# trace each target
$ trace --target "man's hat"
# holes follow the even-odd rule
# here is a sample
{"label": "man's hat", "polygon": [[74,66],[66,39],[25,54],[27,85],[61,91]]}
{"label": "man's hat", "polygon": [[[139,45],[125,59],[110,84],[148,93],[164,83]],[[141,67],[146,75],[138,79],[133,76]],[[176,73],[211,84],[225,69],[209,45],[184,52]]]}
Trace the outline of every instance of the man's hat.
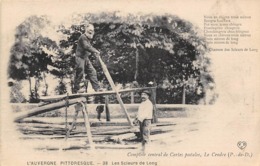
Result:
{"label": "man's hat", "polygon": [[151,96],[151,95],[150,91],[146,90],[145,90],[141,92],[144,93],[145,93],[149,96]]}

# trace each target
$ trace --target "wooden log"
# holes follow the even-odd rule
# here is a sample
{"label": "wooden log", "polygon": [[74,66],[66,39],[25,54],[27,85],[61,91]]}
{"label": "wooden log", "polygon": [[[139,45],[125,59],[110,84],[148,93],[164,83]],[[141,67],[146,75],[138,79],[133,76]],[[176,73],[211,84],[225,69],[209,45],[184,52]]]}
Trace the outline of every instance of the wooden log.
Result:
{"label": "wooden log", "polygon": [[139,147],[139,145],[125,145],[117,144],[113,144],[111,145],[97,145],[96,148],[99,149],[138,149]]}
{"label": "wooden log", "polygon": [[[51,111],[53,111],[53,110],[61,108],[66,106],[66,101],[58,101],[60,102],[50,104],[40,107],[38,107],[34,108],[27,112],[23,112],[19,113],[15,119],[15,122],[19,122],[25,118],[31,117],[36,115]],[[69,99],[68,104],[68,106],[71,105],[75,104],[79,102],[85,102],[87,101],[86,98],[82,97],[81,98],[71,99]]]}
{"label": "wooden log", "polygon": [[[111,91],[95,92],[82,93],[74,94],[69,94],[69,98],[74,98],[85,97],[92,96],[105,95],[109,95],[114,94],[117,92],[113,90]],[[65,99],[68,96],[66,95],[55,95],[53,96],[41,96],[40,99],[41,101],[48,102],[52,101]],[[144,87],[142,88],[138,88],[128,89],[118,90],[118,93],[122,93],[136,91],[140,91],[150,89],[156,89],[156,87]]]}
{"label": "wooden log", "polygon": [[[131,131],[128,126],[128,128],[112,127],[114,128],[108,127],[93,127],[92,126],[91,131],[93,134],[102,135],[117,135],[119,134],[130,133]],[[33,134],[34,133],[40,133],[44,134],[46,132],[53,132],[63,134],[65,133],[64,125],[63,127],[57,127],[43,128],[39,128],[36,126],[19,126],[19,130],[22,132],[29,132]],[[73,131],[69,134],[73,135],[82,133],[86,133],[83,126],[79,126],[81,127],[78,127]],[[63,133],[60,133],[61,132]]]}
{"label": "wooden log", "polygon": [[[118,127],[114,128],[104,127],[106,128],[94,127],[96,128],[91,128],[91,133],[96,136],[115,136],[132,133],[139,132],[139,128],[138,127],[130,128],[131,127],[126,128],[122,128]],[[28,126],[24,127],[19,127],[19,129],[22,133],[26,133],[28,135],[50,135],[57,136],[62,134],[63,138],[66,133],[64,129],[62,128],[36,128],[31,126]],[[164,133],[175,129],[175,127],[173,126],[153,126],[151,130],[151,134],[155,134]],[[87,133],[82,126],[81,127],[70,133],[70,137],[82,134],[86,134]]]}
{"label": "wooden log", "polygon": [[[48,122],[48,121],[47,117],[46,120],[42,118],[41,120],[29,119],[25,119],[19,123],[22,124],[36,124],[34,125],[40,124],[53,125],[63,125],[66,123],[64,122],[58,122],[56,123],[52,122]],[[128,126],[128,122],[91,122],[91,127],[95,127],[112,126]],[[83,122],[81,118],[79,119],[78,120],[77,125],[82,124],[83,124]],[[68,122],[71,123],[73,122]]]}
{"label": "wooden log", "polygon": [[[47,140],[45,141],[54,140],[59,140],[64,139],[64,136],[60,135],[27,135],[19,137],[19,139],[24,140]],[[82,140],[85,141],[86,134],[80,134],[78,135],[73,135],[69,137],[67,141],[75,140],[80,141]],[[93,142],[102,142],[107,141],[109,136],[97,136],[93,135]]]}
{"label": "wooden log", "polygon": [[[98,149],[137,149],[140,147],[137,145],[127,145],[115,144],[107,145],[104,144],[100,145],[96,145],[95,148]],[[71,146],[64,148],[63,149],[63,150],[78,149],[88,149],[89,147],[88,145],[80,146],[77,145],[73,146],[71,144]]]}
{"label": "wooden log", "polygon": [[[44,118],[47,119],[46,121],[43,121],[31,119],[25,119],[18,124],[18,126],[35,126],[50,127],[48,128],[59,126],[59,127],[63,127],[65,123],[66,122],[58,122],[56,123],[52,122],[48,122],[48,118]],[[91,122],[91,127],[93,128],[98,127],[100,130],[105,129],[105,130],[123,128],[129,128],[127,122],[118,122],[114,121],[116,122]],[[169,126],[176,125],[176,123],[179,124],[180,122],[178,118],[176,118],[173,122],[167,121],[161,121],[161,122],[156,124],[152,124],[152,128],[154,126]],[[83,119],[79,119],[79,120],[77,123],[78,126],[84,126],[83,121]],[[70,121],[69,123],[71,124],[72,122]],[[182,121],[184,121],[183,118]]]}
{"label": "wooden log", "polygon": [[119,143],[125,139],[129,139],[135,137],[136,137],[134,133],[125,133],[127,134],[123,134],[115,136],[110,137],[110,140],[115,141],[115,142]]}
{"label": "wooden log", "polygon": [[[100,129],[95,130],[94,128],[93,133],[93,134],[98,135],[120,135],[130,133],[139,132],[139,128],[135,126],[135,127],[128,128],[116,129],[117,130],[113,129],[106,129],[102,130],[104,129],[98,130]],[[174,129],[174,126],[152,126],[151,129],[151,133],[155,134],[156,133],[161,133],[170,131]]]}
{"label": "wooden log", "polygon": [[93,134],[98,135],[118,135],[122,134],[131,133],[131,128],[127,127],[129,128],[121,128],[123,129],[117,128],[116,130],[114,129],[98,130],[100,129],[93,130]]}
{"label": "wooden log", "polygon": [[[95,123],[91,125],[91,130],[96,131],[98,131],[98,133],[102,133],[102,132],[106,133],[111,131],[115,131],[120,132],[120,130],[125,131],[123,130],[128,130],[132,129],[125,123],[125,125],[124,126],[120,125],[122,123],[119,123],[111,122],[111,125],[109,122],[107,126],[106,123]],[[39,123],[24,123],[24,120],[23,123],[19,123],[17,126],[22,129],[29,129],[29,130],[34,128],[39,130],[44,129],[48,129],[52,130],[56,128],[64,128],[64,123],[60,124]],[[160,122],[162,123],[152,124],[151,127],[154,128],[164,128],[176,126],[176,125],[176,123],[168,122]],[[75,131],[80,129],[84,126],[84,122],[78,122],[77,125],[77,127]],[[177,123],[178,125],[182,125],[179,123]],[[138,127],[137,125],[135,128]]]}

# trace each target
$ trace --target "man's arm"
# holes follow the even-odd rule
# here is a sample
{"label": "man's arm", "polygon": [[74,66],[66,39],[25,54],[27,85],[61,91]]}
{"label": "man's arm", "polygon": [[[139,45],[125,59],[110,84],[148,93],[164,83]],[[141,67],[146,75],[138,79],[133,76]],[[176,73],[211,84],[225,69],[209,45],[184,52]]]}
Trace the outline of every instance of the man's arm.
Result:
{"label": "man's arm", "polygon": [[96,54],[100,54],[100,52],[92,46],[91,45],[89,41],[85,35],[83,35],[81,39],[82,44],[83,48],[87,50],[92,53]]}

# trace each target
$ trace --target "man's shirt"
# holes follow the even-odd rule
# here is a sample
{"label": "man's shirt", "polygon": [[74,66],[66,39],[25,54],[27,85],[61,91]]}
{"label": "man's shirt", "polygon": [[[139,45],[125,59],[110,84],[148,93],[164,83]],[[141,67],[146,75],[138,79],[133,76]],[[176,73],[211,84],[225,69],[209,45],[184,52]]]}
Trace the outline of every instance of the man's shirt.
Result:
{"label": "man's shirt", "polygon": [[98,51],[91,45],[90,41],[85,34],[83,34],[79,37],[76,51],[76,56],[84,59],[86,58],[93,53],[95,53]]}
{"label": "man's shirt", "polygon": [[142,122],[145,119],[152,119],[153,117],[153,106],[152,102],[148,99],[147,100],[141,103],[138,109],[138,114],[137,116],[138,120]]}

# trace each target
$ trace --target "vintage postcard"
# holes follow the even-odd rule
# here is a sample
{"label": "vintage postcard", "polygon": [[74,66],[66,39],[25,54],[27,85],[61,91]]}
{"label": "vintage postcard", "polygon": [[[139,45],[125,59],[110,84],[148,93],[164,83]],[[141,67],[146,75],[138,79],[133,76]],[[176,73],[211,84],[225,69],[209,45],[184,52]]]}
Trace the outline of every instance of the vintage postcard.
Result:
{"label": "vintage postcard", "polygon": [[0,151],[0,166],[81,166],[85,165],[106,166],[157,166],[186,165],[247,166],[260,166],[260,160],[260,53],[260,16],[258,0],[137,0],[81,0],[77,1],[67,0],[62,1],[38,0],[1,0],[1,74]]}

